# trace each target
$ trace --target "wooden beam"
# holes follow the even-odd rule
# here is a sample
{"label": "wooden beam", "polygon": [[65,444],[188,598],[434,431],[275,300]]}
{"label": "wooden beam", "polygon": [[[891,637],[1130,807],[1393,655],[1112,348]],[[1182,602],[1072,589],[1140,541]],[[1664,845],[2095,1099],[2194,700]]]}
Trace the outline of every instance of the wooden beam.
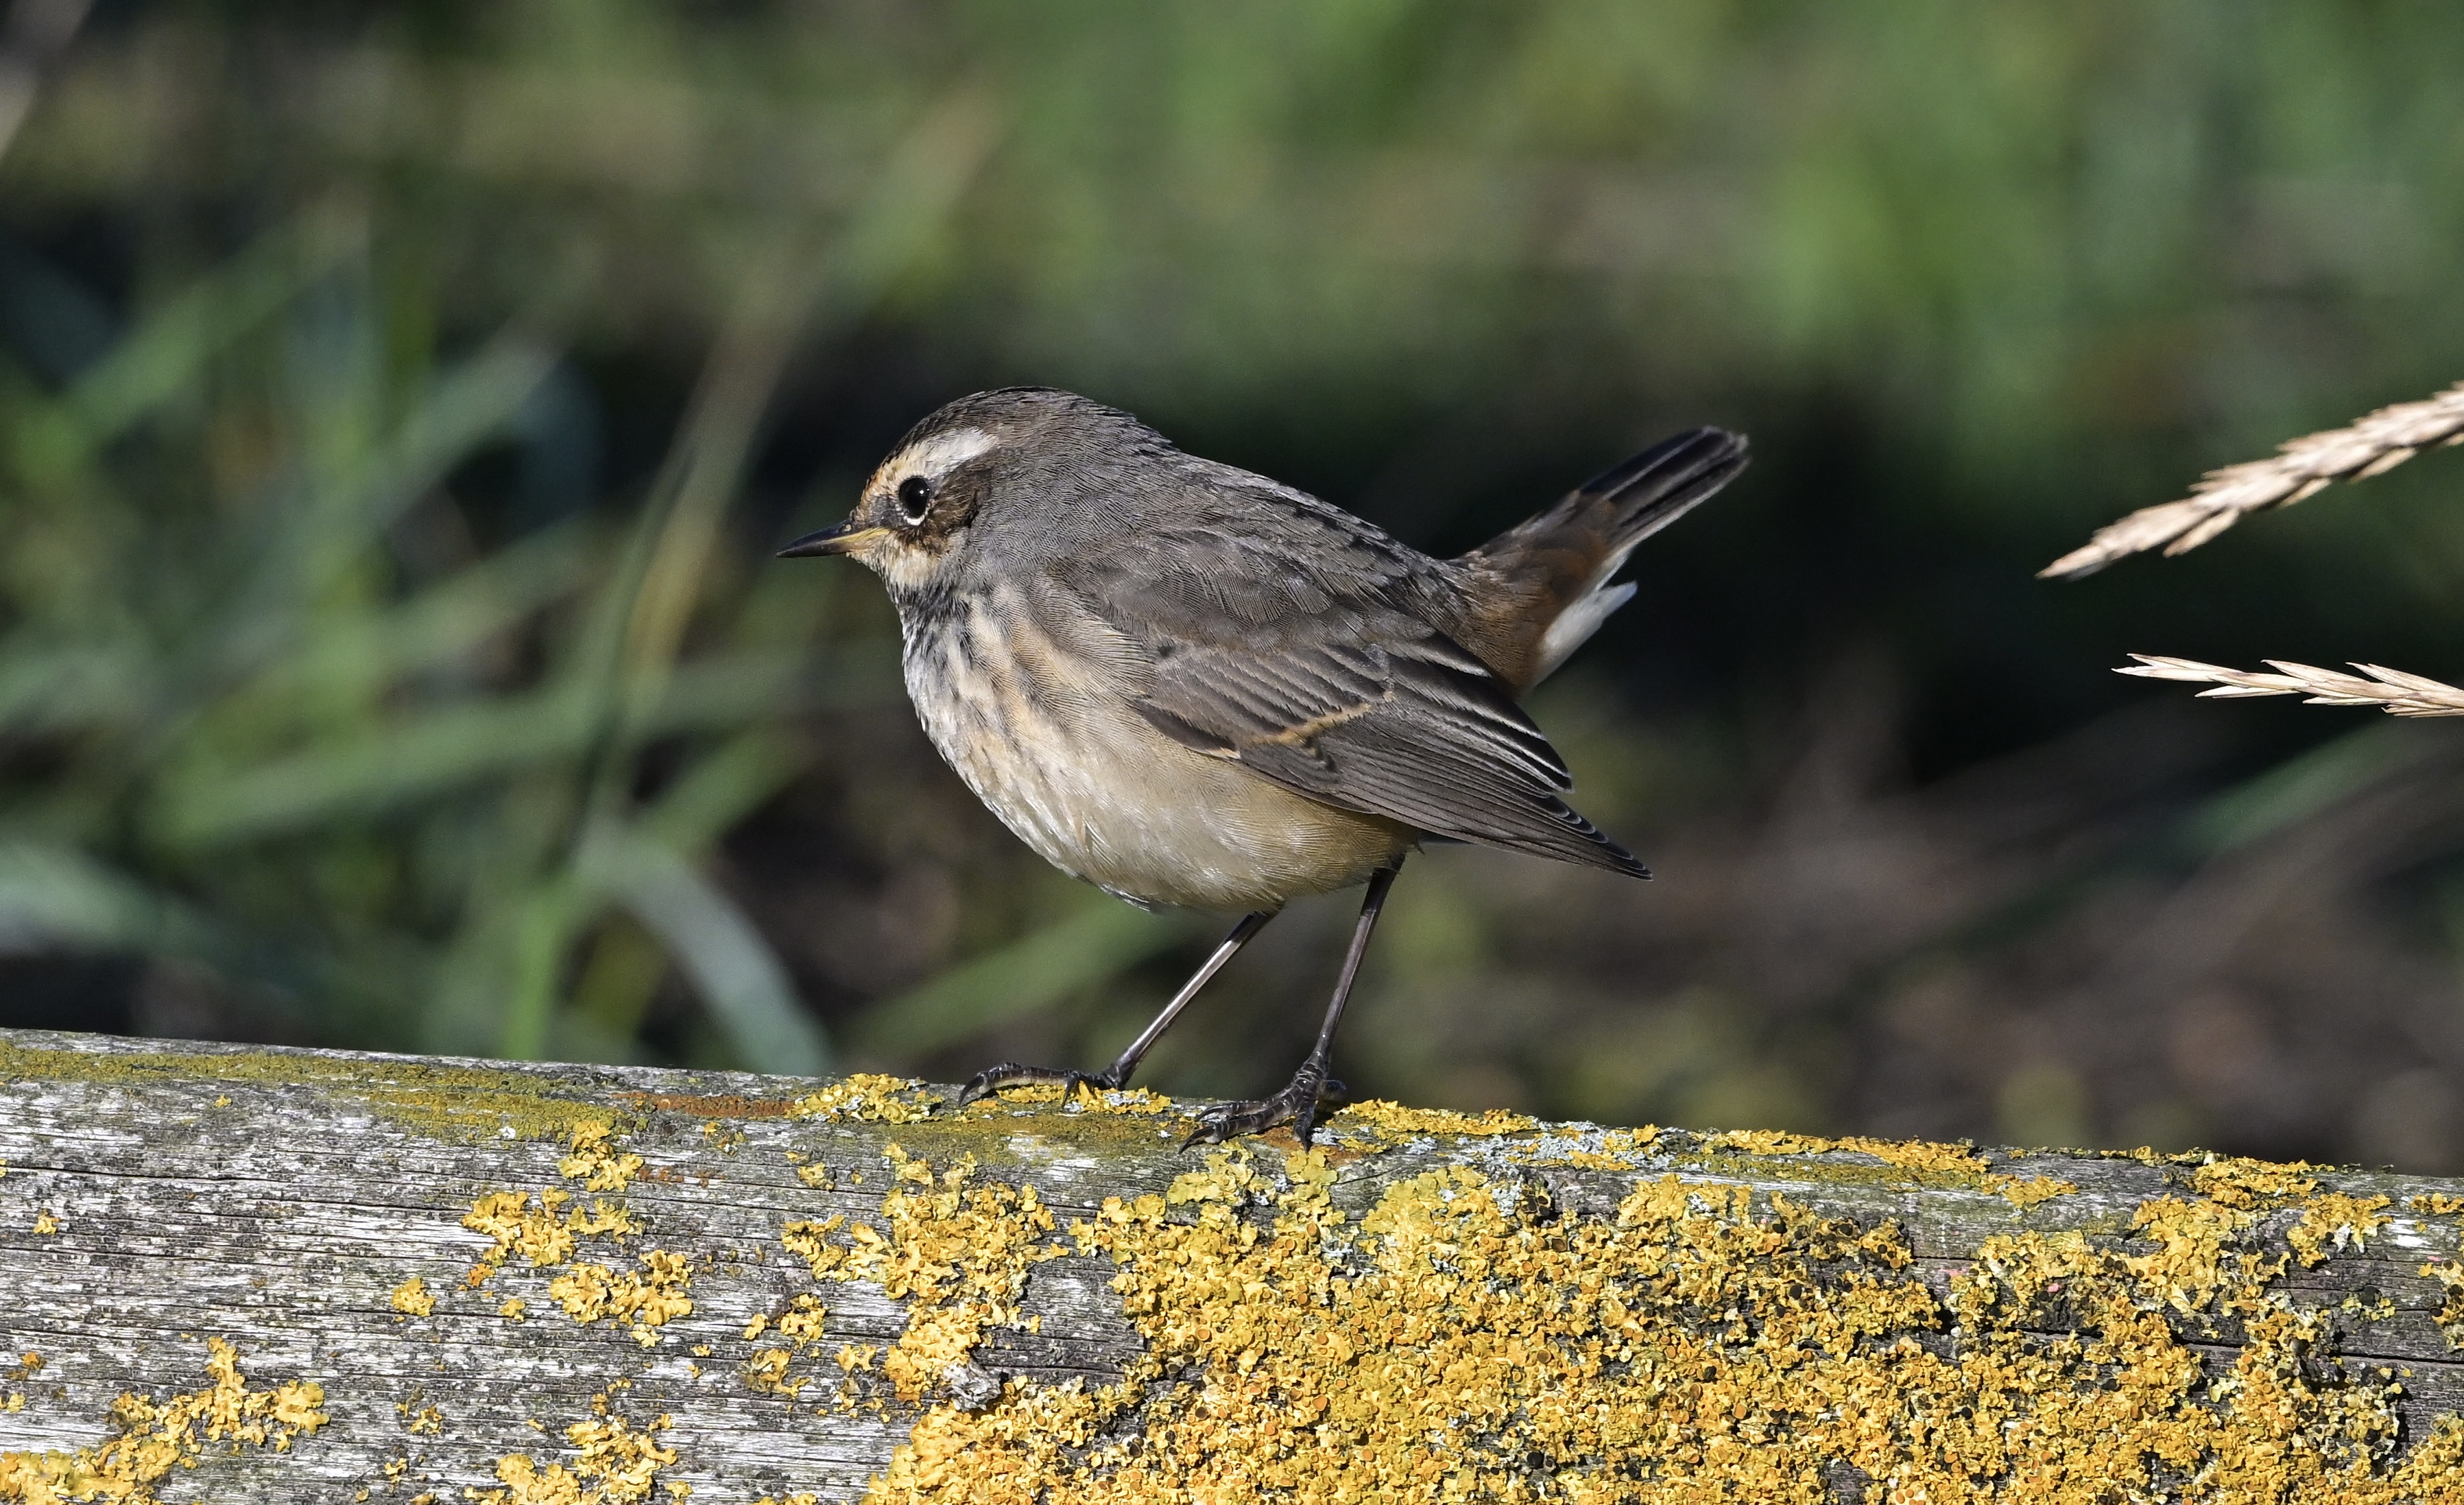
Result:
{"label": "wooden beam", "polygon": [[1336,1116],[1308,1155],[1286,1136],[1189,1152],[1182,1108],[1140,1093],[946,1107],[947,1091],[875,1077],[834,1082],[608,1067],[521,1065],[0,1031],[0,1499],[671,1501],[1346,1498],[1867,1500],[2255,1498],[2311,1501],[2464,1500],[2464,1280],[2455,1274],[2464,1184],[2200,1157],[2097,1156],[1554,1124],[1366,1106]]}

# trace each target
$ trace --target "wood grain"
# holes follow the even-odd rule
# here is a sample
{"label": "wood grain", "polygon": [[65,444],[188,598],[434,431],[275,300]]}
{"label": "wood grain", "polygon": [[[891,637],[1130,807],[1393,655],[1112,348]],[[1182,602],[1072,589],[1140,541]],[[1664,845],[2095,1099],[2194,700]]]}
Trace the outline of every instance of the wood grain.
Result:
{"label": "wood grain", "polygon": [[[1152,1395],[1119,1402],[1106,1436],[1067,1454],[1098,1480],[1153,1441],[1163,1407],[1187,1428],[1251,1361],[1196,1360],[1207,1338],[1170,1337],[1177,1285],[1134,1312],[1115,1277],[1212,1218],[1265,1249],[1313,1185],[1331,1209],[1264,1279],[1284,1282],[1304,1254],[1343,1275],[1314,1298],[1327,1322],[1372,1284],[1409,1188],[1424,1222],[1476,1187],[1507,1248],[1618,1250],[1648,1236],[1663,1250],[1624,1266],[1621,1313],[1644,1312],[1652,1284],[1723,1228],[1835,1271],[1845,1233],[1872,1234],[1875,1290],[1917,1302],[1902,1361],[1961,1366],[2006,1339],[2049,1354],[2046,1383],[2097,1392],[2095,1353],[2061,1361],[2063,1337],[2106,1338],[2123,1311],[2152,1312],[2193,1371],[2167,1426],[2251,1406],[2248,1383],[2214,1388],[2275,1313],[2308,1323],[2285,1383],[2343,1405],[2387,1367],[2386,1435],[2343,1464],[2356,1498],[2428,1497],[2424,1462],[2404,1493],[2376,1494],[2464,1405],[2464,1367],[2441,1324],[2464,1185],[2364,1172],[2285,1172],[2230,1162],[1902,1147],[1353,1112],[1336,1118],[1309,1162],[1284,1135],[1211,1154],[1181,1151],[1188,1116],[1156,1100],[993,1102],[955,1114],[936,1092],[725,1073],[441,1060],[0,1031],[0,1499],[29,1498],[118,1436],[154,1436],[120,1398],[287,1396],[295,1417],[311,1383],[322,1423],[235,1441],[199,1422],[142,1499],[857,1499],[914,1438],[992,1436],[1004,1408],[1134,1379]],[[863,1227],[907,1250],[922,1235],[885,1213],[885,1196],[922,1176],[975,1193],[1019,1228],[1015,1312],[983,1296],[977,1340],[905,1400],[884,1361],[902,1348],[930,1357],[897,1277],[825,1278],[790,1243],[792,1227],[846,1220],[821,1242],[864,1259]],[[1652,1497],[1678,1485],[1664,1459],[1620,1457],[1593,1427],[1592,1457],[1536,1422],[1528,1447],[1503,1423],[1463,1445],[1497,1467],[1464,1473],[1476,1497]],[[1789,1305],[1741,1273],[1727,1313],[1661,1303],[1661,1331],[1629,1315],[1596,1383],[1631,1386],[1642,1365],[1725,1322],[1707,1364],[1739,1364]],[[690,1314],[577,1320],[574,1276],[587,1265],[656,1285],[654,1252],[674,1257]],[[538,1265],[470,1225],[491,1196],[531,1210],[630,1222],[633,1232],[581,1232],[563,1258]],[[1993,1263],[2027,1239],[2098,1259],[2119,1306],[1994,1285]],[[1881,1441],[1819,1461],[1821,1498],[1875,1499],[1917,1443]],[[1314,1440],[1257,1440],[1259,1469],[1403,1467],[1321,1428]],[[2265,1273],[2196,1290],[2200,1248],[2165,1242],[2191,1211],[2230,1230],[2204,1268],[2250,1255]],[[913,1449],[884,1496],[995,1498],[957,1463],[922,1468]],[[1638,1200],[1674,1177],[1682,1211],[1728,1187],[1748,1190],[1736,1206],[1653,1223]],[[1817,1467],[1775,1443],[1735,1458],[1704,1442],[1703,1470]],[[1569,1353],[1616,1324],[1578,1302],[1569,1326],[1531,1335]],[[2060,1498],[2009,1470],[1972,1475],[1975,1497]],[[1292,1393],[1331,1363],[1363,1364],[1351,1338],[1336,1358],[1254,1371]],[[1281,1299],[1191,1277],[1189,1311]],[[1820,1250],[1790,1233],[1791,1205],[1834,1222]],[[1890,1333],[1839,1344],[1836,1363],[1881,1361]],[[1093,1238],[1107,1204],[1147,1254]],[[799,1339],[778,1333],[801,1298],[826,1311]],[[2194,1467],[2150,1475],[2184,1498],[2205,1497]],[[1725,1380],[1744,1409],[1771,1405],[1740,1366]],[[1496,1291],[1519,1277],[1493,1250],[1475,1289]],[[1973,1314],[1989,1290],[2008,1290],[1997,1334]],[[239,1379],[216,1388],[208,1361],[227,1342]],[[1413,1376],[1408,1344],[1385,1354],[1385,1373]],[[1239,1438],[1207,1466],[1237,1473]],[[1029,1190],[1052,1227],[1033,1231]],[[1459,1251],[1430,1267],[1457,1280]]]}

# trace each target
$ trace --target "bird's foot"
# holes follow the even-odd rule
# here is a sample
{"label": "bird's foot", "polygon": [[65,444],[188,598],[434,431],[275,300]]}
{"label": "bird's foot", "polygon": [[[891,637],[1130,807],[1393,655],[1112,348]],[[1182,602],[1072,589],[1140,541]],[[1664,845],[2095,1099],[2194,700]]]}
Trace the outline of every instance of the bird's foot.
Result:
{"label": "bird's foot", "polygon": [[1319,1108],[1323,1100],[1344,1096],[1344,1084],[1327,1077],[1322,1064],[1309,1060],[1284,1088],[1265,1099],[1221,1103],[1200,1114],[1198,1125],[1181,1146],[1184,1151],[1200,1143],[1219,1144],[1235,1136],[1260,1134],[1287,1121],[1304,1148],[1309,1145]]}
{"label": "bird's foot", "polygon": [[962,1087],[954,1106],[961,1108],[1006,1086],[1032,1083],[1062,1083],[1065,1102],[1082,1086],[1098,1091],[1116,1090],[1120,1084],[1118,1073],[1110,1070],[1092,1073],[1003,1062],[978,1072]]}

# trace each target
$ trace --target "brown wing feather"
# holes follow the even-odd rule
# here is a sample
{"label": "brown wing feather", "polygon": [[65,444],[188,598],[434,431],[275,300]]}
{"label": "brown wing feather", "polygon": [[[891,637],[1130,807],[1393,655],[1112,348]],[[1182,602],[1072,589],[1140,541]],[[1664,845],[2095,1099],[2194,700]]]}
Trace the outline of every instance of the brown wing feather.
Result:
{"label": "brown wing feather", "polygon": [[1437,564],[1346,514],[1296,494],[1260,489],[1233,498],[1238,517],[1204,518],[1123,536],[1055,567],[1054,577],[1143,652],[1150,673],[1139,710],[1172,737],[1314,799],[1398,821],[1429,833],[1648,875],[1635,859],[1568,807],[1558,792],[1570,785],[1564,764],[1489,668],[1426,620],[1429,594],[1446,589]]}

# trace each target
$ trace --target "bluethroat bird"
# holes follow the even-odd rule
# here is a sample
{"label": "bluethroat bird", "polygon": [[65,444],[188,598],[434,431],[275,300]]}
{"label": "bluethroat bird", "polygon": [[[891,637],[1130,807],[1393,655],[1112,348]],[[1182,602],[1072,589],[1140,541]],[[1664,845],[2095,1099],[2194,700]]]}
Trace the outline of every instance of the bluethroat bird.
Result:
{"label": "bluethroat bird", "polygon": [[1578,487],[1554,505],[1458,559],[1436,560],[1340,508],[1255,474],[1185,454],[1131,414],[1061,390],[1021,387],[962,397],[924,418],[871,476],[847,521],[790,542],[781,556],[848,555],[881,577],[901,619],[905,684],[930,740],[974,792],[1027,845],[1061,869],[1138,906],[1191,906],[1244,912],[1215,952],[1111,1067],[1090,1073],[1002,1063],[972,1077],[961,1103],[1008,1084],[1043,1080],[1117,1089],[1201,987],[1293,897],[1367,883],[1366,898],[1315,1045],[1287,1086],[1265,1099],[1219,1105],[1202,1117],[1191,1144],[1289,1123],[1306,1144],[1329,1082],[1331,1045],[1382,904],[1405,855],[1430,838],[1483,844],[1647,877],[1643,865],[1566,804],[1569,770],[1516,700],[1583,643],[1636,589],[1611,581],[1637,545],[1720,489],[1746,465],[1744,436],[1706,427],[1665,440]]}

